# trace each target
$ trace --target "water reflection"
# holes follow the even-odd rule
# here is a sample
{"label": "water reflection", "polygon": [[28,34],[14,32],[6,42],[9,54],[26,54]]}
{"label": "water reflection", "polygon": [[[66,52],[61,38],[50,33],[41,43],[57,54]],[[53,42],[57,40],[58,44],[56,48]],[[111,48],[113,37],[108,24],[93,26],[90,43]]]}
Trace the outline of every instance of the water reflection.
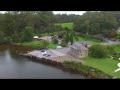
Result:
{"label": "water reflection", "polygon": [[34,78],[47,79],[53,79],[58,78],[62,79],[69,78],[69,79],[76,78],[85,78],[81,75],[73,74],[62,70],[49,65],[36,62],[32,61],[31,60],[17,55],[16,52],[16,51],[20,49],[22,51],[20,52],[25,52],[29,50],[31,50],[31,49],[23,47],[14,46],[6,45],[0,45],[0,78],[24,78],[22,79],[26,78],[30,79],[32,78],[36,79]]}

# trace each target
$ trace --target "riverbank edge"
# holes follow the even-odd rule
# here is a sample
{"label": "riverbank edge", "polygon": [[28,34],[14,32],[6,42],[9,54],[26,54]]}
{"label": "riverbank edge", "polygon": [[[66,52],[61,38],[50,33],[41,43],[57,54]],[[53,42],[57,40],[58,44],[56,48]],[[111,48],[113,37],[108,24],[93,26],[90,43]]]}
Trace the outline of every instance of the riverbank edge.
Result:
{"label": "riverbank edge", "polygon": [[[33,61],[37,61],[42,63],[50,65],[58,68],[71,73],[80,74],[87,78],[88,79],[96,79],[96,77],[94,77],[91,75],[85,74],[84,72],[80,71],[79,72],[72,69],[66,66],[62,63],[50,60],[51,59],[44,60],[43,58],[40,60],[36,59],[38,60],[33,60],[37,58],[32,58],[27,56],[23,56],[26,54],[18,53],[16,54],[29,58]],[[21,46],[25,47],[27,46],[19,45],[12,44],[10,45],[17,46]],[[82,65],[84,66],[83,63]],[[80,64],[81,64],[81,63],[80,62]],[[86,70],[86,72],[87,72],[87,71]],[[90,74],[90,73],[89,72],[89,74]]]}
{"label": "riverbank edge", "polygon": [[31,59],[31,61],[39,62],[45,64],[58,68],[67,72],[74,73],[74,74],[78,74],[79,76],[79,74],[85,77],[85,79],[94,79],[96,78],[90,75],[88,75],[83,72],[78,72],[70,68],[67,68],[63,63],[51,60],[50,59],[42,58],[41,59],[34,56],[26,56],[26,54],[18,54],[20,55],[27,58]]}
{"label": "riverbank edge", "polygon": [[[65,65],[63,61],[63,63],[61,62],[55,61],[45,58],[38,58],[34,56],[29,56],[26,54],[19,54],[19,55],[29,58],[33,61],[41,62],[45,64],[51,65],[58,68],[71,73],[80,74],[86,78],[84,79],[112,79],[112,76],[110,76],[106,74],[105,74],[101,71],[97,69],[95,69],[91,67],[87,66],[87,70],[88,69],[86,72],[86,66],[81,63],[79,63],[75,62],[75,63],[80,65],[81,66],[83,70],[77,71],[76,70],[69,67],[70,66],[72,62],[68,61],[66,61],[70,63],[66,65]],[[101,78],[100,76],[96,77],[97,76],[91,75],[94,73],[98,75],[99,75],[98,73],[99,71],[101,76],[102,75],[107,78],[102,78],[104,77]],[[94,72],[91,72],[92,69]],[[77,69],[79,68],[78,66]],[[87,72],[89,73],[86,73]]]}

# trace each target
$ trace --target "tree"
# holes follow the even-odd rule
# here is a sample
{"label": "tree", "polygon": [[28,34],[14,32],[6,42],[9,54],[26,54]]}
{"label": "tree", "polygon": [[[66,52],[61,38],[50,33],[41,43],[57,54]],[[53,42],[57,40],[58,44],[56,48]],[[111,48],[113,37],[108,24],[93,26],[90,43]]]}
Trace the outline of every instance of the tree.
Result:
{"label": "tree", "polygon": [[20,39],[21,37],[21,42],[25,42],[32,41],[33,40],[33,36],[34,32],[32,27],[28,26],[29,27],[25,27],[24,31],[21,32],[21,36]]}
{"label": "tree", "polygon": [[54,44],[58,44],[58,36],[54,35],[56,36],[52,36],[52,41]]}
{"label": "tree", "polygon": [[102,58],[107,57],[108,53],[107,47],[106,46],[98,45],[92,45],[92,47],[91,47],[89,52],[89,56],[96,58]]}
{"label": "tree", "polygon": [[74,39],[78,40],[77,35],[77,34],[74,30],[70,30],[66,27],[65,35],[64,38],[66,43],[70,42],[72,46]]}

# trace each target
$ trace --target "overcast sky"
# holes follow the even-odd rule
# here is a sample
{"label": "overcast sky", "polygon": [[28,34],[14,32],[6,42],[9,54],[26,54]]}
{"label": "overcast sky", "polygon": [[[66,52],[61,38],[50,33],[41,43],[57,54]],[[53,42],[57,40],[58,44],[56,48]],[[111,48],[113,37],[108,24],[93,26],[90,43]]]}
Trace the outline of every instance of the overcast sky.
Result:
{"label": "overcast sky", "polygon": [[54,14],[72,14],[81,15],[86,12],[84,11],[53,11]]}

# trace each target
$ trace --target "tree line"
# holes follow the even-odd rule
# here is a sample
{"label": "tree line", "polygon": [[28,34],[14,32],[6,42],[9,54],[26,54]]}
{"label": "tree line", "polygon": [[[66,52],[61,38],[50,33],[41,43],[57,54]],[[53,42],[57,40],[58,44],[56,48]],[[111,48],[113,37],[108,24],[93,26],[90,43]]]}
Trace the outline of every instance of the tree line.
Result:
{"label": "tree line", "polygon": [[63,28],[59,26],[55,25],[55,23],[63,23],[72,22],[74,23],[74,27],[73,30],[80,33],[85,34],[94,35],[98,34],[102,34],[105,36],[109,36],[110,32],[114,29],[115,30],[117,30],[120,25],[120,11],[93,11],[95,12],[88,11],[86,12],[82,15],[77,15],[73,14],[69,15],[64,14],[60,15],[60,14],[55,15],[52,11],[6,11],[6,13],[2,14],[0,12],[0,43],[18,42],[20,42],[29,41],[33,39],[31,37],[34,35],[40,35],[43,33],[47,33],[59,31],[63,30]]}

